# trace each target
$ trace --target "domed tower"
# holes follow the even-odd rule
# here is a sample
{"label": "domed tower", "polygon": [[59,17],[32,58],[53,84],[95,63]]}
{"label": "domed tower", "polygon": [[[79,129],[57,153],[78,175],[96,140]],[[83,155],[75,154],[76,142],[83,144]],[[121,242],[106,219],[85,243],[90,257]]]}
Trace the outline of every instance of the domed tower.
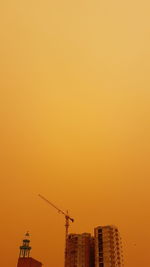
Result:
{"label": "domed tower", "polygon": [[22,246],[20,246],[20,250],[19,257],[17,265],[17,267],[42,267],[42,263],[30,257],[31,246],[30,245],[30,239],[29,232],[27,232],[24,237]]}
{"label": "domed tower", "polygon": [[20,252],[19,257],[22,258],[28,258],[30,255],[31,248],[30,245],[30,238],[29,233],[28,231],[25,235],[25,239],[24,237],[22,246],[20,246]]}

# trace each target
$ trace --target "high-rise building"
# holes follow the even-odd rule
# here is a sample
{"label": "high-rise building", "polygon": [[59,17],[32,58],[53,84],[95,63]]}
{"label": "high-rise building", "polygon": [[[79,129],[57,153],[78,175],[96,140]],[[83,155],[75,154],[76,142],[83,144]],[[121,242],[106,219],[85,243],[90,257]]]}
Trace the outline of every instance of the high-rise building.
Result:
{"label": "high-rise building", "polygon": [[23,238],[23,243],[21,247],[20,245],[20,251],[17,267],[42,267],[42,263],[41,263],[38,261],[30,257],[30,253],[31,249],[30,244],[29,233],[27,232],[24,239]]}
{"label": "high-rise building", "polygon": [[117,227],[113,226],[99,226],[94,229],[95,249],[95,267],[122,267],[123,265],[122,246],[121,242],[121,238],[118,230]]}
{"label": "high-rise building", "polygon": [[89,233],[85,233],[81,234],[69,234],[67,239],[66,246],[67,251],[66,254],[66,261],[65,266],[68,267],[94,267],[94,240]]}

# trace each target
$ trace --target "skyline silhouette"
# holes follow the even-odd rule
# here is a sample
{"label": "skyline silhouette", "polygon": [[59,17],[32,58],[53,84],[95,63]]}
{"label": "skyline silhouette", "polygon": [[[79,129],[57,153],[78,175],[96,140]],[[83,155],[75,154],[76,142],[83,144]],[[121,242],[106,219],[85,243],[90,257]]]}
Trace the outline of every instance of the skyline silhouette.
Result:
{"label": "skyline silhouette", "polygon": [[1,119],[0,142],[0,179],[1,231],[1,255],[2,253],[1,265],[5,267],[15,267],[18,257],[18,245],[22,240],[22,235],[26,230],[30,230],[33,249],[32,256],[46,266],[62,267],[64,260],[64,250],[65,222],[63,216],[58,215],[56,211],[47,205],[38,197],[38,192],[54,203],[63,211],[68,210],[70,216],[74,218],[76,222],[70,224],[69,233],[92,233],[94,228],[99,225],[117,225],[122,237],[125,267],[133,267],[150,266],[150,260],[147,252],[150,244],[150,226],[149,205],[150,169],[149,165],[150,151],[150,71],[150,2],[146,0],[140,1],[134,0],[118,1],[78,0],[50,1],[28,0],[24,1],[16,0],[2,0],[0,11],[1,38],[0,45],[0,111]]}

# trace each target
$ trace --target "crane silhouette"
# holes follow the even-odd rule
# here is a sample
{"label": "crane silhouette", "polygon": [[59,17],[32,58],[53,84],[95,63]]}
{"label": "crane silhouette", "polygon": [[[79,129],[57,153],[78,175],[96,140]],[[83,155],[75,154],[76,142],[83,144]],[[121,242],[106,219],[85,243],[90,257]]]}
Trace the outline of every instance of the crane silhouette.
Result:
{"label": "crane silhouette", "polygon": [[64,211],[60,209],[55,205],[43,196],[40,194],[38,194],[38,196],[54,208],[60,213],[64,215],[65,217],[65,267],[66,265],[67,249],[67,241],[69,229],[69,221],[74,222],[74,219],[69,216],[68,211],[68,209],[65,213]]}

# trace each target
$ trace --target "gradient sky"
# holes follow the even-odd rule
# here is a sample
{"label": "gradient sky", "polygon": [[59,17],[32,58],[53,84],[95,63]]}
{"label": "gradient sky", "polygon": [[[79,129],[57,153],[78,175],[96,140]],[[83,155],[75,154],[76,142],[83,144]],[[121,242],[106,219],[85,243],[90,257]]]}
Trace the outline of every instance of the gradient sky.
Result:
{"label": "gradient sky", "polygon": [[123,240],[125,267],[133,267],[150,266],[149,246],[150,242],[150,214],[149,210],[150,202],[150,168],[149,164],[150,152],[150,20],[149,12],[150,8],[150,0],[128,0],[124,1],[116,0],[78,0],[74,1],[66,0],[45,1],[33,0],[1,0],[0,9],[0,105],[1,122],[0,139],[0,156],[1,172],[0,176],[1,236],[1,265],[5,267],[16,266],[19,250],[19,246],[26,230],[31,231],[32,256],[43,262],[45,267],[63,267],[64,237],[64,218],[38,197],[39,192],[62,209],[69,209],[71,214],[75,218],[75,222],[70,228],[70,232],[93,232],[93,228],[99,225],[114,224],[119,227]]}

